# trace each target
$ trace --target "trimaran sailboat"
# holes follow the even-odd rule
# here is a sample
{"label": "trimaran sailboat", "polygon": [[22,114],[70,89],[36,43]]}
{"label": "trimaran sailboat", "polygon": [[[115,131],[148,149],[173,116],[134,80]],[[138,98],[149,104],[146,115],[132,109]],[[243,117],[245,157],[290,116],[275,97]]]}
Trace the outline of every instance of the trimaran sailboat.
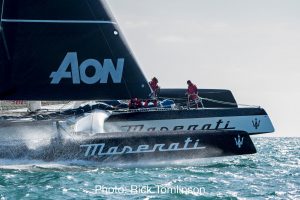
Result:
{"label": "trimaran sailboat", "polygon": [[230,91],[226,90],[208,89],[199,90],[204,108],[188,108],[184,103],[184,89],[161,89],[160,97],[174,100],[174,106],[170,107],[131,109],[124,107],[116,109],[113,100],[127,100],[133,98],[148,99],[151,92],[148,82],[139,67],[106,3],[101,0],[50,0],[38,1],[0,0],[1,5],[0,44],[0,100],[95,101],[77,108],[63,110],[40,110],[32,113],[4,114],[0,117],[0,158],[16,158],[25,157],[48,160],[61,159],[80,159],[101,162],[133,162],[143,160],[162,161],[248,154],[257,152],[249,135],[273,132],[274,128],[266,112],[261,107],[239,107]]}

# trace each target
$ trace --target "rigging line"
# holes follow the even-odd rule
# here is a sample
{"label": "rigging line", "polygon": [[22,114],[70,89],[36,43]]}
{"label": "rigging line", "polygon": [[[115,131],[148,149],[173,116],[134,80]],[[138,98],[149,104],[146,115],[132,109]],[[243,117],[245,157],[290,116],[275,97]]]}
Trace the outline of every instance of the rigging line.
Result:
{"label": "rigging line", "polygon": [[[108,42],[104,32],[100,26],[98,26],[98,28],[102,34],[105,40],[106,44],[107,44],[112,55],[114,56],[114,54],[109,44],[109,42]],[[94,18],[95,19],[97,18],[91,7],[90,3],[87,1],[85,1],[89,9],[89,10]],[[104,12],[105,10],[107,14],[107,10],[105,9],[105,5],[101,4],[103,6]]]}
{"label": "rigging line", "polygon": [[212,102],[213,102],[221,104],[236,105],[238,104],[236,103],[228,102],[216,100],[207,98],[200,97],[201,99],[206,100]]}
{"label": "rigging line", "polygon": [[0,26],[0,30],[4,45],[5,50],[7,55],[7,59],[10,60],[11,59],[8,47],[4,32],[4,31],[2,27],[3,26]]}
{"label": "rigging line", "polygon": [[[100,31],[107,45],[112,56],[115,57],[115,55],[109,42],[106,37],[105,33],[101,27],[99,25],[98,28]],[[108,5],[104,2],[102,2],[100,3],[103,8],[105,12],[109,18],[110,19],[112,18],[112,14],[107,11],[107,9],[110,9]],[[127,89],[127,93],[132,99],[132,96],[127,83],[125,78],[122,75],[122,79],[125,85],[126,91]],[[89,10],[94,18],[96,19],[96,16],[89,2],[87,1],[86,0],[87,7],[88,5]],[[116,30],[116,29],[117,28],[113,27],[118,33],[116,36],[120,37],[120,30]],[[127,49],[129,48],[126,45]],[[122,39],[121,41],[123,42]],[[113,34],[112,32],[111,34]]]}
{"label": "rigging line", "polygon": [[229,102],[222,101],[206,98],[204,98],[200,97],[204,100],[205,100],[213,102],[222,104],[235,105],[243,106],[248,107],[255,107],[259,108],[261,106],[251,105],[245,104],[241,104]]}
{"label": "rigging line", "polygon": [[[254,105],[242,104],[229,102],[217,100],[208,98],[200,97],[201,99],[212,102],[222,104],[224,104],[236,106],[236,105],[248,107],[255,107],[259,108],[261,106]],[[165,99],[181,100],[187,100],[187,98],[172,98],[164,97],[160,97],[158,98]]]}

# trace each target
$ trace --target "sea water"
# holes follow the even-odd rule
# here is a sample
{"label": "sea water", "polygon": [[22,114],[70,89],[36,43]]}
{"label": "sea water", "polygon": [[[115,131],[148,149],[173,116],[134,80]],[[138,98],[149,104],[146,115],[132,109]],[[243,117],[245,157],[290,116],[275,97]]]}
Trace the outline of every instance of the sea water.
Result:
{"label": "sea water", "polygon": [[122,200],[129,199],[294,199],[300,199],[300,138],[252,138],[259,153],[251,155],[206,159],[195,162],[179,161],[175,163],[162,163],[158,166],[152,166],[148,163],[123,167],[121,163],[117,166],[99,166],[95,163],[80,161],[47,162],[32,160],[0,160],[0,199],[84,199],[118,199]]}

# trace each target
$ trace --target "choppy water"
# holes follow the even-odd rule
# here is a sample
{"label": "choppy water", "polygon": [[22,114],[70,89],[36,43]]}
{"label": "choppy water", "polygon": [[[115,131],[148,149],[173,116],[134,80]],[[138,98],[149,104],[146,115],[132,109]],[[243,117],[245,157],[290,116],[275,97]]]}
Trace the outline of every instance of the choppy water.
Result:
{"label": "choppy water", "polygon": [[92,166],[88,163],[76,161],[69,162],[49,163],[39,161],[21,160],[0,160],[0,199],[106,199],[219,199],[300,199],[300,138],[254,138],[258,153],[254,155],[232,157],[213,159],[206,159],[197,163],[179,163],[175,166],[148,167],[144,168],[139,167],[123,168],[100,167]]}

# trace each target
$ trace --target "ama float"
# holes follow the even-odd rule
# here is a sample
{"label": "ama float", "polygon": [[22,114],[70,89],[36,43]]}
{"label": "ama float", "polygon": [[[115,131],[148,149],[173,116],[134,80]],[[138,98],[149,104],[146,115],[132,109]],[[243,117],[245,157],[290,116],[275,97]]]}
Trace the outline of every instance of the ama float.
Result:
{"label": "ama float", "polygon": [[[100,163],[115,162],[162,161],[189,159],[199,159],[207,157],[230,156],[257,153],[249,135],[274,132],[273,125],[265,110],[259,107],[237,105],[231,91],[220,89],[200,89],[199,93],[203,104],[203,108],[192,108],[188,106],[184,89],[161,89],[159,96],[160,103],[158,107],[130,109],[123,102],[136,98],[147,100],[152,92],[146,79],[126,42],[116,21],[111,14],[107,5],[103,0],[52,0],[38,1],[0,0],[1,7],[0,36],[0,100],[56,101],[83,101],[76,108],[58,109],[58,107],[36,109],[32,112],[17,110],[2,113],[0,117],[0,158],[28,158],[48,160],[67,159],[78,159],[95,161]],[[167,105],[163,103],[167,99],[173,103]]]}

